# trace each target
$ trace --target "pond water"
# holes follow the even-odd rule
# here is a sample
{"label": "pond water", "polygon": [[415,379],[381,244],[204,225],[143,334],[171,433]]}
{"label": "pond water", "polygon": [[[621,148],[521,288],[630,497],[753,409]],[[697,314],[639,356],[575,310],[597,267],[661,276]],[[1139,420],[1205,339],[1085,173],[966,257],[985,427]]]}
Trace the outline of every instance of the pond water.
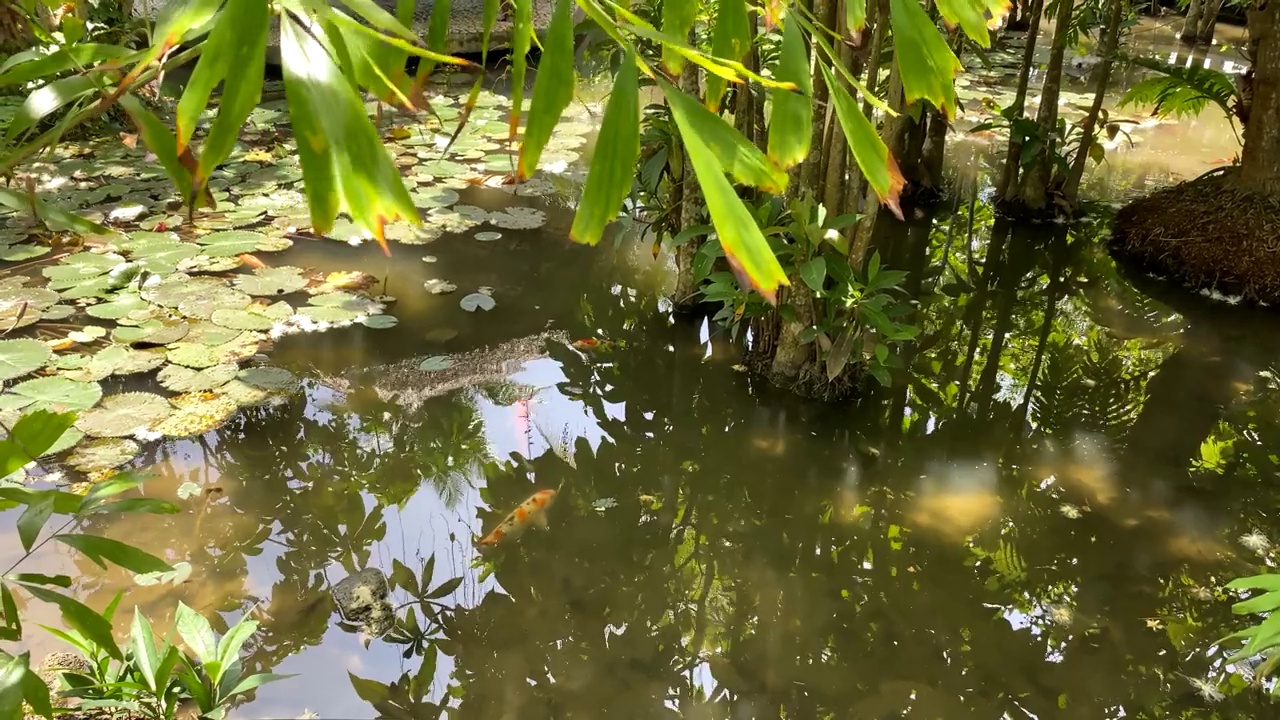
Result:
{"label": "pond water", "polygon": [[[1242,626],[1220,585],[1274,564],[1257,537],[1280,538],[1275,467],[1280,463],[1280,336],[1272,313],[1215,302],[1118,269],[1102,248],[1106,222],[1009,226],[973,194],[897,227],[880,249],[888,264],[908,271],[922,340],[903,357],[910,370],[857,405],[826,406],[793,399],[735,370],[742,350],[714,329],[671,315],[660,295],[670,282],[667,264],[632,242],[586,249],[566,241],[570,212],[557,199],[517,199],[548,211],[546,225],[481,243],[469,232],[421,246],[394,245],[390,260],[375,247],[304,241],[272,259],[278,265],[365,270],[383,281],[399,326],[282,337],[271,360],[304,378],[303,391],[277,407],[248,409],[204,437],[151,444],[137,464],[153,473],[141,492],[179,503],[181,514],[102,521],[92,529],[194,567],[181,586],[134,586],[125,573],[105,573],[83,558],[44,550],[35,560],[41,571],[73,574],[77,595],[100,608],[120,589],[164,629],[178,600],[226,623],[250,612],[262,626],[248,646],[247,667],[298,676],[260,688],[233,717],[434,718],[445,705],[460,718],[1048,718],[1265,717],[1267,700],[1228,675],[1214,641]],[[385,571],[401,628],[410,614],[425,634],[406,645],[342,621],[329,589],[366,567]],[[472,542],[538,489],[558,489],[547,527],[480,557]],[[495,209],[512,201],[497,189],[467,189],[462,202]],[[1165,178],[1185,172],[1135,148],[1128,161]],[[493,310],[463,311],[459,296],[492,287]],[[438,355],[454,358],[438,382],[417,363]],[[431,278],[455,283],[460,294],[435,296],[420,289]],[[52,638],[32,631],[33,655],[57,649]],[[1178,161],[1206,168],[1214,152],[1182,153]],[[32,605],[30,625],[58,622],[46,608]],[[0,516],[5,547],[16,547],[12,517]],[[597,350],[574,350],[564,340],[600,339]]]}

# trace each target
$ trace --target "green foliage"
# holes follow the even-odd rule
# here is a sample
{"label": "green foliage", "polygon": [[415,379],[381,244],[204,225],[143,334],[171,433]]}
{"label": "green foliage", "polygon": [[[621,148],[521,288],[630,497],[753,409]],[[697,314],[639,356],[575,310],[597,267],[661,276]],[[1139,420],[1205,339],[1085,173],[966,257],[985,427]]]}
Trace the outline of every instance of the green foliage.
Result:
{"label": "green foliage", "polygon": [[1240,92],[1231,76],[1221,71],[1195,64],[1189,66],[1173,65],[1146,58],[1129,57],[1130,62],[1161,73],[1142,80],[1128,89],[1119,102],[1119,106],[1150,105],[1154,116],[1184,118],[1197,116],[1211,103],[1219,108],[1229,120],[1234,120],[1241,100]]}
{"label": "green foliage", "polygon": [[1280,609],[1280,574],[1266,573],[1237,579],[1224,586],[1230,591],[1259,590],[1264,592],[1249,599],[1235,603],[1232,607],[1232,612],[1239,615],[1254,615],[1261,618],[1257,624],[1223,638],[1214,644],[1224,644],[1231,641],[1245,640],[1244,646],[1227,658],[1227,662],[1235,662],[1259,656],[1263,657],[1263,662],[1255,671],[1255,683],[1260,686],[1270,681],[1272,697],[1280,697],[1280,684],[1275,683],[1272,677],[1280,665],[1280,613],[1275,612]]}

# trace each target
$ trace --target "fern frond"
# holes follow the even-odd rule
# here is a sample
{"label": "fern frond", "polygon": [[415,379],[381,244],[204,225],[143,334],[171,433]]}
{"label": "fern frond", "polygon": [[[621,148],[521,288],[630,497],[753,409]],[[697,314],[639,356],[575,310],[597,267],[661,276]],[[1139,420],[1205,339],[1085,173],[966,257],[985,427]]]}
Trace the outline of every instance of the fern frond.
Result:
{"label": "fern frond", "polygon": [[1234,115],[1234,107],[1240,102],[1240,93],[1232,76],[1221,71],[1196,65],[1189,67],[1177,66],[1151,59],[1131,56],[1127,58],[1132,63],[1160,73],[1139,82],[1130,88],[1118,103],[1119,108],[1134,105],[1151,105],[1155,116],[1182,118],[1198,115],[1211,102],[1219,107],[1230,120]]}

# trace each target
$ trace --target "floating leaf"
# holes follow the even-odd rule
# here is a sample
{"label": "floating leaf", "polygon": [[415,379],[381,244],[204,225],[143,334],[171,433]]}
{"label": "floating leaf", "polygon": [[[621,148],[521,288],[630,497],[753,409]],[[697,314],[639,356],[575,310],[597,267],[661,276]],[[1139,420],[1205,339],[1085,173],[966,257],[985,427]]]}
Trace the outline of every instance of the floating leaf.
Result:
{"label": "floating leaf", "polygon": [[502,211],[488,213],[488,222],[496,226],[507,229],[533,229],[541,227],[546,223],[546,213],[535,208],[523,207],[512,207]]}
{"label": "floating leaf", "polygon": [[225,355],[216,348],[220,346],[212,346],[189,342],[181,342],[170,345],[167,354],[168,360],[173,363],[191,368],[208,368],[227,361]]}
{"label": "floating leaf", "polygon": [[72,452],[67,461],[70,466],[82,472],[89,473],[107,470],[125,465],[140,453],[140,446],[132,440],[120,438],[104,438],[82,443]]}
{"label": "floating leaf", "polygon": [[84,410],[96,404],[102,398],[102,389],[97,383],[76,381],[63,377],[54,376],[29,380],[14,386],[10,391],[19,398],[20,407],[34,403],[37,408],[62,412],[70,410]]}
{"label": "floating leaf", "polygon": [[165,398],[149,393],[136,392],[116,395],[105,398],[101,405],[79,414],[75,426],[91,437],[122,437],[132,435],[139,429],[149,429],[170,415],[173,409]]}
{"label": "floating leaf", "polygon": [[447,294],[457,291],[457,285],[442,279],[432,279],[424,282],[424,288],[432,294]]}
{"label": "floating leaf", "polygon": [[237,276],[236,281],[237,288],[250,295],[259,296],[270,296],[291,293],[301,290],[307,283],[302,270],[295,267],[282,266],[278,267],[258,268],[250,275]]}
{"label": "floating leaf", "polygon": [[498,240],[502,237],[502,233],[489,231],[475,233],[475,238],[477,241],[484,242],[490,242]]}
{"label": "floating leaf", "polygon": [[432,356],[423,360],[419,366],[420,370],[432,372],[444,370],[452,367],[453,361],[449,358],[445,356]]}
{"label": "floating leaf", "polygon": [[195,239],[202,247],[200,253],[209,257],[224,257],[235,256],[256,251],[263,242],[267,240],[267,236],[257,232],[240,230],[229,230],[216,232]]}
{"label": "floating leaf", "polygon": [[360,316],[358,312],[339,307],[323,306],[311,306],[298,309],[298,314],[307,317],[316,322],[336,323],[353,321]]}
{"label": "floating leaf", "polygon": [[231,329],[240,330],[263,331],[271,329],[275,323],[272,319],[250,310],[220,308],[214,311],[210,319],[215,324]]}
{"label": "floating leaf", "polygon": [[10,340],[0,340],[0,380],[7,380],[17,378],[35,371],[46,365],[52,359],[53,354],[49,347],[40,341],[28,339],[14,339]]}
{"label": "floating leaf", "polygon": [[155,431],[167,437],[190,437],[203,434],[219,427],[232,417],[238,411],[238,405],[229,399],[221,397],[207,397],[200,394],[189,394],[175,397],[169,401],[178,409],[164,421],[156,426]]}
{"label": "floating leaf", "polygon": [[373,329],[389,329],[398,325],[398,319],[390,315],[370,315],[359,320],[360,324]]}
{"label": "floating leaf", "polygon": [[213,390],[231,381],[236,375],[239,369],[235,364],[220,364],[198,370],[178,365],[168,365],[158,373],[157,379],[163,387],[171,391],[180,393]]}
{"label": "floating leaf", "polygon": [[275,367],[258,366],[245,369],[239,372],[237,379],[247,384],[270,392],[283,393],[291,393],[296,391],[300,388],[301,382],[295,375],[286,369]]}
{"label": "floating leaf", "polygon": [[496,303],[490,295],[476,292],[468,295],[462,298],[460,302],[460,307],[469,312],[475,312],[478,308],[487,311],[494,309]]}

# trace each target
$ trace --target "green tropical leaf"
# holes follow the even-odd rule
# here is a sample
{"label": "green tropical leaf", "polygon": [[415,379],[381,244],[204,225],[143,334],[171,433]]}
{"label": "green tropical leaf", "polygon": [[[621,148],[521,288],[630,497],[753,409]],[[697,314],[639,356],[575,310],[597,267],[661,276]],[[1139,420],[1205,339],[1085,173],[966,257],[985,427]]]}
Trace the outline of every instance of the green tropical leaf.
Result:
{"label": "green tropical leaf", "polygon": [[[186,163],[180,156],[177,139],[157,116],[153,113],[134,95],[126,93],[117,101],[129,116],[149,150],[154,154],[166,173],[178,188],[180,196],[190,203],[195,204],[193,194],[194,182],[192,172],[198,164],[189,153]],[[201,198],[202,202],[208,202],[208,198]]]}
{"label": "green tropical leaf", "polygon": [[855,39],[855,42],[866,25],[867,7],[867,0],[845,0],[845,23],[846,29],[851,38]]}
{"label": "green tropical leaf", "polygon": [[955,117],[955,101],[954,78],[963,68],[934,23],[917,0],[890,0],[890,17],[894,40],[895,55],[904,89],[905,99],[908,104],[921,99],[929,101],[947,118]]}
{"label": "green tropical leaf", "polygon": [[509,141],[514,142],[518,133],[522,109],[525,77],[527,68],[527,55],[531,46],[533,32],[532,25],[532,0],[511,0],[514,5],[512,27],[512,37],[510,42],[512,67],[511,86],[511,109],[509,119]]}
{"label": "green tropical leaf", "polygon": [[95,75],[73,75],[52,81],[30,93],[11,119],[4,139],[6,145],[48,116],[69,104],[87,96],[96,94],[101,87]]}
{"label": "green tropical leaf", "polygon": [[827,272],[826,260],[823,257],[819,256],[800,266],[800,274],[803,281],[815,292],[821,292],[823,289]]}
{"label": "green tropical leaf", "polygon": [[22,706],[24,697],[23,680],[29,669],[29,655],[25,653],[18,656],[13,656],[0,650],[0,717],[11,718],[22,718]]}
{"label": "green tropical leaf", "polygon": [[750,142],[722,117],[713,113],[696,100],[660,78],[657,82],[663,91],[682,137],[696,134],[701,143],[708,148],[716,162],[739,183],[753,186],[772,193],[781,193],[786,187],[788,179],[786,174],[770,161],[760,149]]}
{"label": "green tropical leaf", "polygon": [[1242,590],[1259,589],[1269,591],[1280,591],[1280,573],[1265,573],[1260,575],[1238,578],[1228,583],[1224,587],[1231,590]]}
{"label": "green tropical leaf", "polygon": [[[745,0],[718,0],[712,40],[712,54],[719,59],[737,62],[741,60],[750,48],[751,38],[751,30],[750,21]],[[705,105],[713,112],[719,112],[721,100],[728,84],[727,80],[717,75],[710,75],[706,80]]]}
{"label": "green tropical leaf", "polygon": [[106,567],[104,560],[111,562],[135,573],[166,572],[173,569],[168,563],[140,549],[119,541],[104,537],[86,534],[61,534],[53,536],[56,540],[77,550],[92,560],[102,568]]}
{"label": "green tropical leaf", "polygon": [[[662,4],[662,33],[684,41],[688,36],[696,19],[699,8],[699,0],[665,0]],[[670,45],[662,45],[662,64],[672,73],[678,75],[684,68],[686,56]]]}
{"label": "green tropical leaf", "polygon": [[131,627],[130,644],[133,660],[148,688],[154,693],[157,689],[156,681],[161,660],[155,646],[155,638],[150,624],[136,606]]}
{"label": "green tropical leaf", "polygon": [[824,64],[822,69],[836,113],[848,147],[861,171],[881,202],[900,219],[904,218],[898,201],[906,181],[885,143],[844,85],[838,81]]}
{"label": "green tropical leaf", "polygon": [[[260,101],[264,75],[266,45],[269,21],[269,8],[260,0],[228,0],[205,44],[192,79],[205,62],[218,62],[219,66],[211,66],[207,73],[219,73],[222,89],[217,117],[212,122],[203,144],[195,184],[202,186],[216,167],[226,159],[239,138],[241,128]],[[183,129],[179,124],[178,141],[179,152],[189,142],[191,128]],[[178,120],[182,119],[183,104],[190,89],[189,84],[179,103]],[[203,111],[207,102],[207,95],[199,101],[197,113]]]}
{"label": "green tropical leaf", "polygon": [[67,430],[76,417],[73,413],[54,413],[43,409],[24,414],[8,431],[9,436],[0,442],[0,477],[4,477],[14,472],[47,452]]}
{"label": "green tropical leaf", "polygon": [[21,85],[42,78],[81,68],[96,65],[107,60],[121,60],[137,54],[132,49],[116,45],[93,43],[78,43],[61,46],[56,52],[46,54],[39,52],[31,53],[27,52],[15,54],[6,60],[0,67],[0,86]]}
{"label": "green tropical leaf", "polygon": [[52,497],[44,496],[35,503],[28,505],[18,519],[17,528],[19,538],[24,550],[29,552],[52,513],[54,509],[54,501]]}
{"label": "green tropical leaf", "polygon": [[218,655],[218,643],[216,635],[206,619],[179,600],[175,624],[177,631],[188,647],[196,656],[199,661],[206,664],[216,662]]}
{"label": "green tropical leaf", "polygon": [[629,48],[617,73],[598,136],[597,147],[609,149],[594,154],[570,232],[570,237],[576,242],[594,245],[600,240],[606,227],[617,215],[620,205],[628,195],[632,186],[636,161],[639,155],[640,119],[638,87],[638,72],[633,48]]}
{"label": "green tropical leaf", "polygon": [[246,678],[240,681],[227,695],[228,699],[254,689],[267,683],[275,682],[297,676],[290,674],[285,675],[266,673],[259,673]]}
{"label": "green tropical leaf", "polygon": [[36,715],[48,718],[54,718],[50,695],[50,688],[40,676],[29,667],[29,657],[27,660],[28,666],[22,680],[23,692],[23,697]]}
{"label": "green tropical leaf", "polygon": [[937,6],[940,13],[948,27],[959,25],[964,32],[982,48],[990,48],[990,38],[989,27],[993,27],[1008,11],[1010,7],[1008,0],[937,0]]}
{"label": "green tropical leaf", "polygon": [[781,168],[786,169],[798,164],[808,155],[811,143],[813,116],[812,93],[812,80],[810,68],[810,59],[800,22],[788,17],[784,27],[781,53],[776,72],[777,79],[793,83],[799,88],[796,92],[777,89],[771,92],[772,108],[769,125],[768,146],[768,155]]}
{"label": "green tropical leaf", "polygon": [[101,650],[117,660],[122,660],[123,656],[120,649],[115,642],[110,622],[94,611],[73,598],[34,584],[19,583],[29,594],[38,599],[58,606],[64,623],[70,628],[77,631]]}
{"label": "green tropical leaf", "polygon": [[575,86],[572,0],[555,0],[553,15],[544,44],[534,85],[527,124],[519,155],[517,178],[524,181],[533,175],[543,150],[550,138],[561,115],[572,99]]}

